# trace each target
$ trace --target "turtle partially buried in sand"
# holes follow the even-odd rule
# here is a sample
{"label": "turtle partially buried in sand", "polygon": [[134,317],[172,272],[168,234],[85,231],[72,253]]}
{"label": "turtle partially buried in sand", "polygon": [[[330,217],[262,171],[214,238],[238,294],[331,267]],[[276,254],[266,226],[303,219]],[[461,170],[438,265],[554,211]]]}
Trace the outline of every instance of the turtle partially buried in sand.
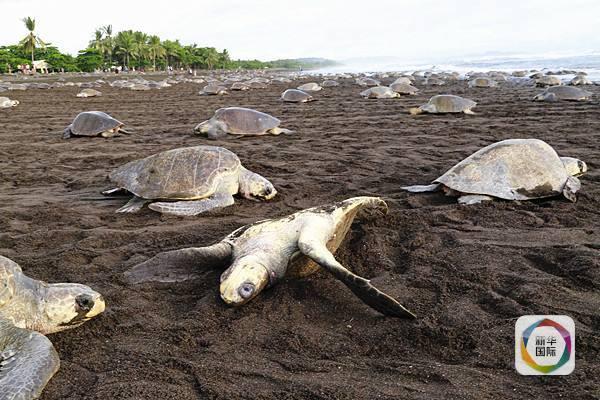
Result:
{"label": "turtle partially buried in sand", "polygon": [[271,200],[277,193],[273,185],[265,178],[244,168],[236,154],[222,147],[206,146],[196,146],[170,150],[127,163],[110,173],[109,178],[118,187],[102,193],[106,195],[133,194],[133,198],[116,212],[132,213],[138,211],[147,203],[151,203],[148,208],[161,213],[184,216],[193,216],[217,208],[235,204],[233,195],[239,194],[248,199],[257,200]]}
{"label": "turtle partially buried in sand", "polygon": [[0,108],[8,108],[17,106],[17,105],[21,103],[17,100],[11,100],[10,98],[6,97],[0,97]]}
{"label": "turtle partially buried in sand", "polygon": [[496,198],[508,200],[528,200],[563,195],[571,201],[576,202],[576,194],[582,185],[577,177],[587,171],[587,166],[583,161],[569,157],[560,157],[552,147],[543,141],[536,139],[510,139],[494,143],[481,149],[454,166],[430,185],[421,185],[402,187],[409,192],[428,192],[442,190],[448,195],[459,197],[458,202],[464,204],[473,204]]}
{"label": "turtle partially buried in sand", "polygon": [[23,273],[19,265],[7,258],[0,256],[0,399],[5,400],[12,399],[26,400],[38,398],[46,385],[59,368],[60,362],[59,357],[51,342],[44,335],[78,327],[103,312],[105,308],[104,300],[100,294],[83,285],[66,283],[50,284],[30,278]]}
{"label": "turtle partially buried in sand", "polygon": [[477,104],[475,101],[455,95],[437,95],[430,98],[430,100],[425,104],[417,108],[410,108],[409,110],[410,114],[415,115],[426,113],[438,114],[451,113],[475,114],[472,110]]}
{"label": "turtle partially buried in sand", "polygon": [[230,107],[217,110],[212,118],[199,124],[194,128],[194,132],[207,135],[208,139],[217,139],[226,138],[231,136],[238,137],[245,136],[278,135],[282,133],[287,134],[294,134],[291,130],[279,127],[281,121],[271,115],[251,109],[239,107]]}
{"label": "turtle partially buried in sand", "polygon": [[104,112],[98,111],[87,111],[78,114],[70,125],[63,131],[63,138],[69,138],[73,136],[101,136],[106,138],[114,136],[120,133],[130,134],[131,133],[123,128],[124,124]]}
{"label": "turtle partially buried in sand", "polygon": [[174,282],[194,278],[204,268],[229,266],[221,276],[220,292],[222,298],[227,304],[237,306],[244,304],[256,297],[263,289],[276,283],[284,277],[304,277],[316,272],[320,266],[344,283],[355,295],[372,308],[386,315],[407,318],[414,318],[413,314],[391,297],[371,285],[368,280],[354,274],[339,263],[333,255],[348,232],[355,217],[366,219],[387,213],[387,204],[378,197],[356,197],[330,205],[306,209],[285,217],[257,222],[238,229],[216,244],[207,247],[189,248],[161,253],[127,271],[125,276],[132,284],[147,281]]}
{"label": "turtle partially buried in sand", "polygon": [[313,96],[301,90],[295,89],[287,89],[282,93],[281,98],[284,102],[301,103],[307,102],[314,101]]}

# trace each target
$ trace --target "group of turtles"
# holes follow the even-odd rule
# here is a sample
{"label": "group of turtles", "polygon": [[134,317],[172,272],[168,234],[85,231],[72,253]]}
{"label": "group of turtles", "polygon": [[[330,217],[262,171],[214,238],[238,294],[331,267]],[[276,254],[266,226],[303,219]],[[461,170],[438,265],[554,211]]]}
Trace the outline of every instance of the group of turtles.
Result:
{"label": "group of turtles", "polygon": [[[382,198],[363,196],[299,211],[288,216],[260,221],[237,229],[211,246],[186,248],[160,253],[128,270],[124,276],[131,285],[150,281],[175,282],[197,278],[207,268],[222,268],[219,293],[225,304],[237,306],[245,304],[285,277],[304,277],[323,269],[339,280],[364,303],[384,315],[402,318],[415,318],[414,314],[392,297],[376,287],[369,280],[352,273],[334,255],[355,219],[363,221],[387,214],[388,206]],[[87,286],[67,283],[50,284],[27,277],[15,262],[0,256],[0,389],[0,399],[32,399],[38,397],[59,366],[58,355],[45,335],[76,327],[101,314],[106,307],[102,296]],[[234,204],[234,194],[251,200],[268,201],[277,196],[277,189],[266,177],[245,168],[237,155],[224,147],[200,145],[165,151],[126,163],[108,174],[114,188],[102,192],[108,196],[125,196],[130,200],[116,211],[128,213],[138,212],[146,205],[154,211],[181,216],[192,216]],[[460,204],[471,204],[498,199],[509,200],[529,200],[562,195],[571,201],[576,201],[576,194],[581,187],[578,177],[588,170],[584,161],[569,157],[560,157],[550,145],[538,139],[510,139],[488,145],[455,165],[430,184],[402,187],[409,192],[443,191],[446,195],[457,197]],[[217,110],[212,118],[197,125],[195,131],[213,139],[239,135],[291,134],[275,117],[252,109],[229,107]],[[127,132],[122,122],[101,111],[88,111],[78,115],[64,131],[64,137],[81,136],[99,136],[108,137]],[[451,95],[437,95],[421,106],[410,110],[411,114],[460,112],[471,114],[475,101]],[[288,89],[288,96],[302,96],[301,89]],[[550,88],[545,91],[558,97],[565,94]],[[366,87],[373,82],[362,82]]]}

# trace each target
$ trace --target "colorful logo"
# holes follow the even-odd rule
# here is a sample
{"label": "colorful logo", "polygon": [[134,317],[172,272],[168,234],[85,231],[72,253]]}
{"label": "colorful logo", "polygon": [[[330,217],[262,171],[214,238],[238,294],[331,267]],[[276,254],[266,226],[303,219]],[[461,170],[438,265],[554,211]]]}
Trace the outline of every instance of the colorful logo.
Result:
{"label": "colorful logo", "polygon": [[515,367],[520,374],[527,375],[568,375],[574,370],[575,362],[575,328],[573,320],[567,316],[521,316],[515,325]]}

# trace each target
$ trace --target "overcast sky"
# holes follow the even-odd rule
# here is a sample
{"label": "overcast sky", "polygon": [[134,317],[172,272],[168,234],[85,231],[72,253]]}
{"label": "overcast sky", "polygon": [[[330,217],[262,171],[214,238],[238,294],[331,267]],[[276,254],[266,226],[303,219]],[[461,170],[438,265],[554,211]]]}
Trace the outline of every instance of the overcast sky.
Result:
{"label": "overcast sky", "polygon": [[495,52],[520,53],[572,53],[600,50],[600,0],[571,0],[567,2],[548,0],[490,0],[474,1],[452,0],[229,0],[162,1],[110,0],[86,1],[82,0],[0,0],[0,45],[13,44],[27,34],[21,19],[26,16],[35,17],[37,24],[36,29],[42,39],[74,55],[87,45],[97,27],[112,23],[114,31],[131,29],[159,35],[163,39],[180,39],[182,43],[228,49],[233,58],[256,58],[264,60],[315,56],[341,60],[354,57],[393,56],[410,61],[421,60],[425,61]]}

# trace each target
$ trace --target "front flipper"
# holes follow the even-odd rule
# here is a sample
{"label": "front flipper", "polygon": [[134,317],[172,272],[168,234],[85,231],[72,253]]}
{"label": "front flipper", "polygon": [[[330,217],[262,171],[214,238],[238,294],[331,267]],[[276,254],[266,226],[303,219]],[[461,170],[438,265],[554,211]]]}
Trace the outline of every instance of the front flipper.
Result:
{"label": "front flipper", "polygon": [[194,201],[161,202],[156,202],[149,205],[149,209],[166,214],[182,216],[193,216],[218,208],[229,206],[234,204],[234,198],[229,194],[223,194],[200,200]]}
{"label": "front flipper", "polygon": [[278,135],[282,134],[287,135],[292,135],[296,133],[295,131],[289,129],[276,127],[269,130],[269,132],[273,135]]}
{"label": "front flipper", "polygon": [[50,340],[40,333],[15,327],[10,321],[0,318],[0,400],[11,399],[33,399],[38,398],[49,381],[58,370],[60,365],[59,357]]}
{"label": "front flipper", "polygon": [[232,253],[232,246],[224,242],[220,242],[211,246],[196,248],[188,248],[177,250],[162,252],[125,272],[125,276],[128,281],[135,284],[148,281],[169,282],[176,282],[196,278],[198,267],[202,266],[219,267],[227,265],[230,261]]}
{"label": "front flipper", "polygon": [[108,196],[127,196],[131,195],[131,193],[125,189],[121,188],[115,188],[107,190],[101,192],[103,195]]}
{"label": "front flipper", "polygon": [[420,185],[406,186],[400,188],[402,189],[413,193],[428,192],[432,192],[437,190],[440,188],[440,184],[435,183],[437,184],[424,185]]}
{"label": "front flipper", "polygon": [[385,315],[403,318],[416,318],[416,316],[405,308],[398,302],[372,285],[370,281],[351,272],[339,263],[325,245],[326,241],[318,238],[323,236],[321,231],[310,227],[304,228],[300,235],[298,246],[302,253],[326,269],[335,277],[341,281],[358,297],[365,303],[374,309]]}
{"label": "front flipper", "polygon": [[563,194],[566,198],[572,202],[577,202],[577,197],[576,193],[581,189],[581,183],[578,178],[573,176],[569,176],[567,180],[563,189]]}
{"label": "front flipper", "polygon": [[143,206],[149,202],[151,201],[146,199],[145,199],[135,196],[130,199],[130,201],[116,211],[118,213],[136,213],[140,211],[143,207]]}

